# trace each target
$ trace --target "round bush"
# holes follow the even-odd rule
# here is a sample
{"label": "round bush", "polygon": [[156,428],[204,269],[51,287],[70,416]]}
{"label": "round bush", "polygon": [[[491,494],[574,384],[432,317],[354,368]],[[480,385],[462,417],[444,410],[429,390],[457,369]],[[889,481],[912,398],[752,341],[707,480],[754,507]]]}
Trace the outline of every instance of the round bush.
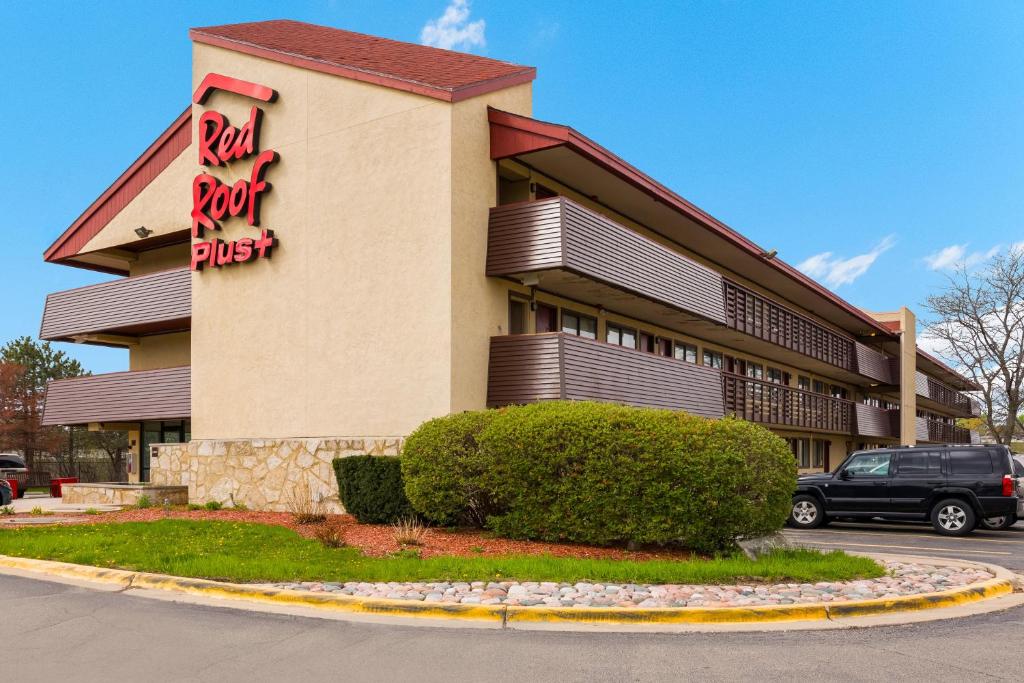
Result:
{"label": "round bush", "polygon": [[360,523],[385,524],[416,516],[404,493],[399,458],[387,456],[357,455],[334,459],[333,464],[339,487],[339,497],[346,511],[354,516]]}
{"label": "round bush", "polygon": [[[702,552],[731,548],[737,538],[764,534],[780,529],[787,516],[796,476],[796,464],[784,441],[761,426],[731,418],[712,420],[670,411],[585,402],[547,402],[503,410],[493,415],[476,439],[479,446],[472,478],[478,477],[492,507],[485,523],[499,534],[511,537],[604,544],[628,542],[683,545]],[[413,484],[407,474],[407,490]]]}
{"label": "round bush", "polygon": [[488,516],[493,511],[488,493],[482,488],[482,478],[489,464],[482,458],[478,448],[477,437],[494,416],[503,411],[489,410],[455,414],[431,420],[418,427],[406,440],[402,450],[401,462],[406,494],[413,507],[426,519],[439,524],[453,525],[483,526]]}

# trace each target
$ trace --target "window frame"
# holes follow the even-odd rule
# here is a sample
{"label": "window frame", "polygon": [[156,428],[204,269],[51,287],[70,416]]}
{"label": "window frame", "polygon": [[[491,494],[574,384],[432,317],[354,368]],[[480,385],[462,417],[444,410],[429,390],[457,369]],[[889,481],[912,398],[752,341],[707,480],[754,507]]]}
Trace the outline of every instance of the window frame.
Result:
{"label": "window frame", "polygon": [[[574,310],[561,308],[559,318],[559,331],[565,334],[569,334],[586,339],[597,340],[598,329],[599,329],[597,318],[585,314],[579,313]],[[592,321],[594,326],[594,336],[592,337],[583,334],[583,329],[582,322],[585,320]],[[565,317],[568,315],[577,318],[577,327],[573,330],[566,330]]]}

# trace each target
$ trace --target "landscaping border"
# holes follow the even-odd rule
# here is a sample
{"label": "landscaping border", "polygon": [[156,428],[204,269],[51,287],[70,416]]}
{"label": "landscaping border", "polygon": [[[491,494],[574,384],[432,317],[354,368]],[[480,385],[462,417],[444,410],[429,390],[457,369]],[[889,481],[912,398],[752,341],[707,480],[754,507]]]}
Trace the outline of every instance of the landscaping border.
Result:
{"label": "landscaping border", "polygon": [[[485,622],[520,623],[639,625],[674,624],[766,624],[779,622],[822,621],[954,607],[1012,594],[1017,576],[1005,568],[983,563],[919,557],[913,559],[943,566],[980,566],[995,574],[993,579],[945,591],[887,599],[874,599],[839,604],[821,603],[743,607],[663,607],[641,608],[520,606],[512,605],[474,605],[454,603],[428,603],[291,590],[115,569],[108,569],[68,563],[0,555],[0,573],[6,568],[68,579],[111,585],[123,590],[146,589],[234,600],[253,601],[281,606],[302,607],[348,613]],[[863,553],[874,559],[883,559],[887,556]]]}

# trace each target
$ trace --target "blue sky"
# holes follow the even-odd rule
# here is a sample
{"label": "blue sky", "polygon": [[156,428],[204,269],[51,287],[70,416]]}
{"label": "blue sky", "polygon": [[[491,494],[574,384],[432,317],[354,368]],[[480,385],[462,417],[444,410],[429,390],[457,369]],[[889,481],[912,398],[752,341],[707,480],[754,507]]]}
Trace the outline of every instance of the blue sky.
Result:
{"label": "blue sky", "polygon": [[[190,95],[189,27],[273,18],[291,18],[409,41],[430,40],[537,67],[534,116],[574,126],[790,263],[797,264],[856,304],[875,311],[917,304],[944,282],[944,270],[959,260],[974,262],[1024,237],[1024,2],[803,2],[515,3],[475,0],[467,8],[441,0],[401,3],[335,1],[282,3],[251,0],[245,3],[175,2],[7,2],[0,5],[0,24],[7,28],[0,52],[5,99],[0,115],[5,142],[0,170],[0,264],[6,301],[0,319],[0,341],[37,332],[46,293],[110,278],[87,271],[42,263],[41,253],[140,153],[186,105]],[[62,344],[95,373],[126,368],[127,352]]]}

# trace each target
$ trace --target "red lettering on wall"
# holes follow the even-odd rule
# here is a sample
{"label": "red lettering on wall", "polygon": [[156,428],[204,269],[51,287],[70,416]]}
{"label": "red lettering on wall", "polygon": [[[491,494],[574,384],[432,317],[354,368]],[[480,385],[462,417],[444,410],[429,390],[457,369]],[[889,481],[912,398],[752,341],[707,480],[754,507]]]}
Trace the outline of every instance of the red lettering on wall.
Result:
{"label": "red lettering on wall", "polygon": [[[239,128],[234,127],[222,113],[210,109],[199,117],[197,140],[199,165],[206,166],[227,167],[230,163],[255,155],[248,179],[243,178],[229,184],[208,172],[203,172],[194,177],[192,190],[191,233],[196,240],[203,238],[206,230],[220,230],[222,220],[244,215],[247,225],[259,226],[261,200],[273,187],[265,178],[270,166],[280,159],[274,150],[261,151],[258,144],[263,111],[254,105],[250,110],[248,121]],[[192,243],[191,270],[199,271],[208,266],[216,267],[245,262],[260,258],[270,258],[277,241],[272,230],[263,229],[259,238],[246,237],[231,242],[217,238]],[[254,92],[275,94],[269,88],[217,75],[218,83],[241,83]],[[275,97],[256,97],[271,102]],[[205,95],[196,102],[205,100]]]}

